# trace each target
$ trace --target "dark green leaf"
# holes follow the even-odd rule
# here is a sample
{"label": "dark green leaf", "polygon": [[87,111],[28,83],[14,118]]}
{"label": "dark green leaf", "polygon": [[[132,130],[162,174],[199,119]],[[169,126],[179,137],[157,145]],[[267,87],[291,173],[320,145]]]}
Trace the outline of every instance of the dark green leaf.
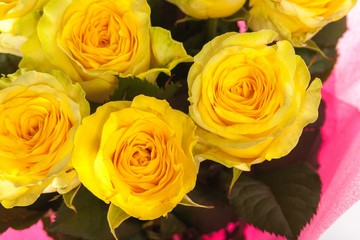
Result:
{"label": "dark green leaf", "polygon": [[[76,212],[69,208],[64,203],[57,212],[55,222],[51,224],[47,227],[47,231],[49,231],[52,236],[70,236],[74,238],[79,238],[83,240],[101,239],[102,240],[114,239],[111,233],[107,219],[107,215],[109,206],[89,192],[85,187],[81,187],[78,191],[73,201],[73,205],[76,207]],[[142,227],[142,222],[136,219],[131,218],[122,223],[115,231],[118,238],[127,240],[140,239]]]}
{"label": "dark green leaf", "polygon": [[5,209],[1,204],[0,207],[0,233],[4,232],[10,227],[18,230],[27,228],[34,224],[43,216],[45,212],[41,211],[29,210],[28,208],[20,207],[15,207],[11,209]]}
{"label": "dark green leaf", "polygon": [[85,188],[81,187],[77,193],[74,199],[73,203],[77,211],[76,213],[71,209],[64,204],[60,208],[57,213],[55,222],[46,230],[50,231],[57,232],[75,237],[78,237],[84,239],[101,239],[105,240],[110,239],[114,239],[110,232],[110,230],[107,221],[107,214],[108,206],[100,200],[94,196]]}
{"label": "dark green leaf", "polygon": [[186,225],[173,214],[171,213],[170,212],[166,218],[164,218],[164,217],[160,219],[160,229],[161,237],[162,239],[166,239],[171,238],[172,235],[177,234],[184,232],[187,228]]}
{"label": "dark green leaf", "polygon": [[319,77],[324,83],[332,71],[337,58],[336,46],[338,41],[346,30],[346,16],[338,21],[331,23],[326,26],[318,33],[312,38],[312,43],[315,43],[321,51],[326,57],[322,56],[320,53],[310,49],[296,49],[298,54],[302,57],[309,66],[312,77]]}
{"label": "dark green leaf", "polygon": [[[178,11],[180,13],[178,8],[175,5],[163,0],[148,0],[148,4],[150,5],[151,9],[151,20],[152,26],[158,26],[171,30],[174,26],[178,16],[177,15]],[[167,13],[168,14],[163,14],[163,13]]]}
{"label": "dark green leaf", "polygon": [[253,178],[242,174],[234,187],[231,196],[231,203],[240,218],[262,230],[288,237],[289,239],[293,239],[299,234],[301,230],[310,220],[313,215],[316,211],[319,200],[321,183],[319,177],[315,171],[306,164],[301,164],[292,167],[274,170],[269,172],[259,173]]}
{"label": "dark green leaf", "polygon": [[332,48],[324,48],[323,51],[330,59],[327,59],[321,56],[322,55],[317,55],[314,60],[309,69],[312,76],[320,78],[323,82],[325,82],[331,73],[336,62],[337,56],[337,54],[336,49]]}
{"label": "dark green leaf", "polygon": [[58,194],[56,193],[48,193],[46,194],[42,194],[34,203],[29,206],[25,207],[16,207],[9,209],[5,209],[0,203],[0,233],[6,231],[10,227],[18,230],[25,229],[29,227],[34,224],[51,209],[54,210],[58,209],[58,208],[61,203],[61,198],[57,198]]}
{"label": "dark green leaf", "polygon": [[178,205],[173,211],[173,214],[190,229],[193,229],[198,235],[207,234],[220,229],[226,227],[229,222],[237,221],[237,218],[229,204],[226,196],[226,192],[220,192],[216,190],[213,186],[204,185],[197,183],[196,188],[188,194],[192,200],[200,204],[215,207],[212,209],[197,208]]}
{"label": "dark green leaf", "polygon": [[144,222],[134,218],[130,218],[126,220],[119,226],[119,227],[115,229],[116,236],[117,236],[119,240],[135,240],[146,239],[145,234],[143,230],[143,226]]}
{"label": "dark green leaf", "polygon": [[175,83],[170,83],[165,85],[164,88],[161,88],[156,85],[141,79],[128,77],[130,78],[119,78],[119,87],[115,92],[110,98],[111,101],[122,100],[131,100],[139,94],[143,94],[149,96],[155,97],[159,99],[165,99],[171,97],[180,87],[180,85]]}
{"label": "dark green leaf", "polygon": [[308,66],[312,79],[316,77],[320,78],[324,83],[330,74],[333,68],[336,61],[337,55],[336,49],[324,47],[322,50],[327,57],[327,58],[324,57],[320,54],[310,49],[302,48],[298,48],[296,49],[296,53],[301,56]]}
{"label": "dark green leaf", "polygon": [[344,33],[346,30],[346,17],[343,18],[335,22],[333,22],[327,25],[311,39],[317,43],[318,47],[319,45],[322,49],[324,47],[328,47],[335,48],[336,45],[339,39]]}
{"label": "dark green leaf", "polygon": [[2,54],[1,52],[0,57],[0,73],[3,74],[10,74],[16,72],[16,71],[18,68],[18,63],[20,62],[21,58],[17,56],[9,54]]}

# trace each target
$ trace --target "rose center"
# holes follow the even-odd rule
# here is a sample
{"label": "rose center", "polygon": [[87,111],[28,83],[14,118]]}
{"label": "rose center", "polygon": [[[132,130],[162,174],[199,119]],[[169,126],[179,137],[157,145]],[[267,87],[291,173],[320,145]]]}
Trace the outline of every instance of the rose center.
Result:
{"label": "rose center", "polygon": [[137,146],[136,149],[132,155],[132,160],[131,158],[130,164],[133,166],[146,166],[148,165],[152,158],[152,149],[148,147],[144,146]]}
{"label": "rose center", "polygon": [[109,45],[110,43],[110,34],[108,30],[108,25],[106,24],[102,24],[104,25],[96,26],[99,38],[98,40],[97,47],[105,47]]}
{"label": "rose center", "polygon": [[240,81],[234,86],[230,88],[230,92],[239,96],[246,98],[250,98],[252,97],[254,93],[254,89],[252,84],[247,81]]}
{"label": "rose center", "polygon": [[28,126],[29,126],[26,130],[26,135],[23,137],[27,138],[30,138],[36,134],[39,130],[41,125],[43,125],[43,119],[39,118],[41,117],[37,117],[35,118],[31,118],[29,121]]}

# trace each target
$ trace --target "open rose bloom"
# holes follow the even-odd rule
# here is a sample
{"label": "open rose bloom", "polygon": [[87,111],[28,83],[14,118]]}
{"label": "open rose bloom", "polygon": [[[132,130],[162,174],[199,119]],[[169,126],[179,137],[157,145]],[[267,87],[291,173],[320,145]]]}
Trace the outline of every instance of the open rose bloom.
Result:
{"label": "open rose bloom", "polygon": [[249,27],[255,31],[263,29],[271,29],[277,32],[282,39],[286,39],[292,42],[296,46],[302,46],[327,24],[338,20],[346,15],[355,4],[357,0],[320,0],[310,1],[288,0],[274,1],[276,0],[250,0],[250,12]]}
{"label": "open rose bloom", "polygon": [[79,184],[76,173],[73,169],[70,160],[73,147],[73,140],[75,132],[81,122],[81,118],[89,114],[89,106],[85,99],[83,90],[77,85],[72,85],[70,79],[60,72],[53,72],[53,75],[31,71],[27,72],[21,71],[6,78],[3,77],[0,81],[0,132],[1,143],[0,148],[1,163],[0,168],[0,201],[3,206],[9,208],[15,206],[26,206],[31,204],[44,192],[53,192],[66,193]]}
{"label": "open rose bloom", "polygon": [[310,83],[310,77],[309,72],[303,60],[295,54],[292,45],[287,41],[280,41],[273,45],[269,45],[274,41],[277,35],[274,31],[263,31],[243,34],[235,33],[227,33],[217,37],[207,44],[194,58],[194,63],[189,71],[188,80],[189,87],[190,115],[199,127],[196,132],[200,137],[200,142],[197,147],[197,155],[203,158],[211,159],[227,166],[249,171],[251,165],[287,155],[296,145],[304,127],[317,119],[321,85],[320,79],[316,79]]}
{"label": "open rose bloom", "polygon": [[[154,83],[158,73],[163,72],[170,75],[170,70],[180,62],[191,61],[191,57],[187,55],[181,43],[174,41],[169,31],[162,28],[151,26],[150,17],[150,8],[146,0],[134,1],[90,0],[70,1],[57,0],[50,2],[44,7],[43,14],[37,13],[33,14],[34,29],[27,42],[23,45],[22,50],[24,56],[20,64],[21,67],[47,72],[56,69],[63,71],[75,82],[79,82],[86,93],[87,99],[101,103],[105,102],[117,87],[117,76],[124,77],[137,77]],[[29,28],[29,20],[19,27],[25,28],[24,24]]]}
{"label": "open rose bloom", "polygon": [[11,0],[7,1],[1,1],[0,4],[0,53],[7,53],[19,56],[23,56],[20,49],[22,45],[26,40],[26,37],[22,35],[18,35],[19,31],[18,27],[16,25],[21,18],[25,17],[35,11],[41,10],[44,5],[49,1],[47,0]]}
{"label": "open rose bloom", "polygon": [[198,164],[194,160],[192,151],[197,139],[195,135],[195,125],[188,116],[179,111],[172,109],[166,101],[140,95],[135,98],[132,102],[122,101],[109,102],[98,108],[95,113],[85,118],[75,137],[75,147],[72,159],[74,166],[78,173],[80,181],[96,196],[106,202],[120,208],[130,216],[144,220],[151,220],[168,214],[186,195],[195,185],[198,168]]}
{"label": "open rose bloom", "polygon": [[[223,237],[242,239],[249,231],[249,225],[291,239],[297,238],[315,215],[325,209],[319,202],[327,187],[327,181],[321,178],[325,168],[335,164],[321,158],[321,144],[325,143],[320,129],[328,124],[330,106],[321,104],[323,84],[334,65],[337,56],[335,46],[345,28],[344,21],[332,23],[344,17],[355,4],[356,0],[104,0],[18,0],[0,2],[0,217],[0,234],[8,228],[29,225],[37,220],[32,218],[34,209],[49,235],[60,238],[103,239],[199,239],[222,228]],[[24,220],[18,223],[15,215],[19,209]]]}
{"label": "open rose bloom", "polygon": [[32,11],[41,9],[48,0],[10,0],[6,1],[2,1],[0,7],[0,18],[1,20],[5,19],[16,18],[21,17],[31,12]]}
{"label": "open rose bloom", "polygon": [[210,0],[212,1],[206,0],[166,0],[169,2],[178,6],[181,10],[183,12],[187,15],[197,19],[221,18],[230,16],[238,11],[245,4],[245,0]]}

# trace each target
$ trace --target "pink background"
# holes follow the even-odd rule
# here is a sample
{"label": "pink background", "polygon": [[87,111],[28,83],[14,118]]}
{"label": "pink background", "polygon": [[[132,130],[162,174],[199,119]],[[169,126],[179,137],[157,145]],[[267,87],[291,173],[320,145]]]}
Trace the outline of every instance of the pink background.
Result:
{"label": "pink background", "polygon": [[[317,240],[325,230],[348,209],[360,199],[360,149],[360,58],[358,54],[360,54],[360,3],[358,3],[348,16],[348,30],[340,41],[338,46],[339,58],[333,72],[324,86],[322,92],[324,101],[326,102],[326,121],[322,130],[322,134],[324,141],[319,155],[320,167],[319,171],[323,184],[322,194],[317,214],[312,220],[309,225],[304,228],[300,236],[299,240]],[[42,223],[38,223],[29,229],[18,231],[11,229],[0,235],[0,240],[45,240],[50,239],[42,229]],[[246,226],[246,240],[276,240],[284,238],[274,236],[268,233],[264,233],[250,226]],[[213,239],[217,239],[216,235],[213,235]]]}

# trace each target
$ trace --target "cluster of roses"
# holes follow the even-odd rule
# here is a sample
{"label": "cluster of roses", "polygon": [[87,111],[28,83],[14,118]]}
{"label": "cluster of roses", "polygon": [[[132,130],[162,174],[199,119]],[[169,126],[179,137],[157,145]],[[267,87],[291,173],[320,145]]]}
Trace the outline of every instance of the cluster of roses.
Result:
{"label": "cluster of roses", "polygon": [[[181,43],[173,40],[168,30],[151,26],[149,4],[144,0],[25,0],[1,2],[0,7],[0,48],[1,52],[21,55],[18,72],[2,77],[0,84],[0,203],[7,208],[31,205],[41,193],[57,191],[61,194],[68,193],[81,183],[97,197],[110,204],[108,217],[111,226],[115,227],[130,216],[145,220],[154,219],[167,214],[178,204],[191,202],[186,194],[194,188],[200,162],[205,159],[213,160],[238,171],[249,171],[252,164],[286,156],[296,145],[304,127],[317,119],[321,83],[320,79],[311,80],[306,64],[295,52],[293,46],[304,46],[309,39],[328,23],[344,16],[355,4],[355,0],[329,1],[249,0],[250,18],[247,25],[255,32],[247,33],[229,32],[214,38],[194,57],[189,56]],[[173,68],[180,62],[193,62],[188,74],[189,114],[172,109],[166,101],[140,95],[129,101],[111,101],[102,105],[91,115],[88,101],[104,103],[117,88],[118,77],[135,77],[154,83],[160,72],[170,75]],[[245,4],[245,0],[182,1],[168,0],[192,18],[202,19],[226,17],[235,13]]]}

